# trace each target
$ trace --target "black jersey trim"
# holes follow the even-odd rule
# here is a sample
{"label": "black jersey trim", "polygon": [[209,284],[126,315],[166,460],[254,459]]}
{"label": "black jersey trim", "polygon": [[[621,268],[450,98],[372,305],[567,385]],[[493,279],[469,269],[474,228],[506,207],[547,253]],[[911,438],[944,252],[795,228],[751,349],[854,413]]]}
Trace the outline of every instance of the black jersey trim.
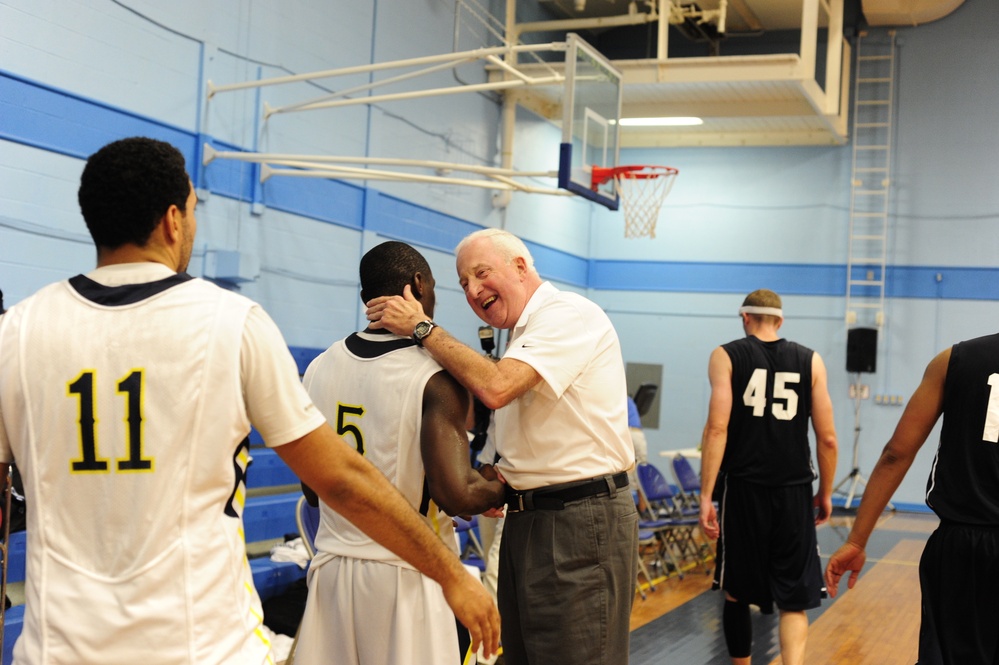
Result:
{"label": "black jersey trim", "polygon": [[105,286],[81,274],[73,277],[68,280],[72,288],[83,297],[96,304],[107,306],[121,306],[133,304],[154,296],[167,290],[193,279],[188,273],[177,273],[166,278],[150,282],[112,286]]}
{"label": "black jersey trim", "polygon": [[397,350],[416,346],[415,340],[407,338],[399,338],[387,339],[383,341],[375,341],[361,337],[357,333],[353,333],[343,341],[348,351],[359,358],[370,359],[379,357],[383,355]]}

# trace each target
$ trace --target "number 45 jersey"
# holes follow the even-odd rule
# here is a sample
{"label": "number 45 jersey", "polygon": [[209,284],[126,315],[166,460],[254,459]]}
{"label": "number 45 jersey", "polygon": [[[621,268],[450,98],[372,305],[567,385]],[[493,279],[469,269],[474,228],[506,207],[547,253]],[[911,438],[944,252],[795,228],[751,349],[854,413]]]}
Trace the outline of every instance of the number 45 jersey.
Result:
{"label": "number 45 jersey", "polygon": [[247,449],[243,442],[253,421],[270,445],[291,442],[324,423],[300,384],[294,363],[274,323],[250,300],[157,264],[111,266],[49,286],[0,317],[0,461],[15,458],[24,479],[28,509],[25,623],[15,650],[15,663],[203,663],[245,665],[271,662],[269,641],[261,629],[261,610],[246,558],[242,516]]}
{"label": "number 45 jersey", "polygon": [[816,476],[812,465],[808,434],[811,404],[812,366],[813,350],[784,339],[768,342],[749,336],[723,345],[732,362],[732,407],[725,452],[721,471],[744,480],[769,486],[779,486],[812,482]]}

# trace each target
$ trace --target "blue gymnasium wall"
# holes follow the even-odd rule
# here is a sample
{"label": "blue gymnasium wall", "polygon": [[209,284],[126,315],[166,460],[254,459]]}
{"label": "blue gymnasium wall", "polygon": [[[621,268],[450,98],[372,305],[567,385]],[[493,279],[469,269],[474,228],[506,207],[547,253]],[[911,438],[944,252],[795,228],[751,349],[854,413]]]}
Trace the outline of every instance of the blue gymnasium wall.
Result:
{"label": "blue gymnasium wall", "polygon": [[[666,163],[680,168],[680,175],[660,217],[656,240],[623,240],[620,225],[606,213],[596,212],[592,235],[590,284],[595,299],[608,310],[621,336],[627,361],[663,364],[664,379],[659,430],[646,433],[652,449],[692,447],[700,438],[708,406],[707,359],[713,347],[743,334],[735,313],[747,291],[766,286],[784,295],[786,319],[781,333],[819,350],[827,365],[840,445],[837,481],[849,474],[855,430],[855,405],[847,393],[855,375],[846,373],[845,287],[850,194],[851,146],[836,147],[639,150],[624,151],[622,163]],[[994,161],[999,147],[999,34],[999,4],[986,0],[970,0],[939,22],[898,30],[897,108],[886,321],[879,337],[877,373],[861,375],[873,395],[910,397],[931,357],[954,342],[999,330],[999,229],[999,169]],[[860,467],[868,475],[904,408],[875,404],[873,399],[861,403],[859,421]],[[932,433],[894,499],[909,508],[921,506],[940,427]]]}
{"label": "blue gymnasium wall", "polygon": [[[254,168],[223,160],[201,167],[200,146],[205,140],[222,149],[408,157],[497,164],[498,105],[479,94],[260,118],[262,102],[275,106],[320,96],[325,91],[307,83],[221,94],[206,103],[205,86],[452,51],[454,3],[449,0],[298,2],[293,10],[260,0],[158,3],[153,0],[50,1],[0,0],[0,285],[9,307],[49,281],[91,268],[94,253],[74,202],[82,158],[110,139],[142,133],[170,140],[184,151],[202,200],[198,209],[199,235],[191,272],[202,275],[207,251],[236,251],[252,279],[232,287],[264,304],[293,347],[319,348],[361,325],[355,266],[365,250],[389,237],[423,247],[438,277],[438,320],[474,346],[479,322],[469,311],[454,280],[451,251],[458,238],[478,226],[504,226],[529,241],[543,275],[566,287],[586,292],[608,310],[620,333],[626,361],[664,365],[660,428],[648,431],[651,453],[694,445],[699,439],[707,407],[706,359],[713,346],[742,334],[734,314],[744,292],[765,285],[786,295],[786,335],[820,350],[828,365],[842,452],[837,479],[848,472],[855,423],[845,367],[844,293],[850,158],[849,147],[625,150],[622,162],[673,164],[682,170],[653,240],[624,241],[620,217],[577,200],[517,194],[505,212],[493,207],[488,191],[453,186],[374,182],[369,186],[277,177],[260,186]],[[994,226],[999,208],[994,157],[999,147],[997,5],[989,0],[969,0],[952,15],[933,24],[900,30],[900,70],[888,322],[879,344],[878,373],[862,377],[874,393],[909,396],[932,354],[960,339],[994,330],[997,318]],[[519,169],[554,167],[553,128],[521,111],[514,156]],[[902,409],[865,402],[861,410],[861,467],[869,470]],[[897,495],[897,502],[918,506],[934,445],[930,441]],[[462,67],[456,77],[470,84],[484,79],[480,67]],[[407,86],[451,85],[455,79],[447,73]],[[367,75],[318,85],[333,89],[366,82]],[[458,50],[480,45],[468,31],[461,31]],[[503,2],[487,3],[499,16]]]}

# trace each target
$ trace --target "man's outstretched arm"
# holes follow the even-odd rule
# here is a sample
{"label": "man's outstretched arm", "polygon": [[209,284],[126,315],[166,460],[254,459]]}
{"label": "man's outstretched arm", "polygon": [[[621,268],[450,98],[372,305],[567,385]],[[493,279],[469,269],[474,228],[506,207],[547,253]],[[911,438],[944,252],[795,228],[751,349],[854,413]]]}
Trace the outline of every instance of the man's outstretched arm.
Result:
{"label": "man's outstretched arm", "polygon": [[819,471],[819,486],[815,498],[815,504],[819,511],[816,517],[816,525],[826,522],[831,517],[832,505],[833,477],[837,468],[838,446],[834,422],[832,401],[828,391],[827,380],[827,370],[821,357],[817,352],[813,352],[812,364],[811,411],[812,424],[816,439],[816,455]]}
{"label": "man's outstretched arm", "polygon": [[722,347],[717,347],[710,356],[708,371],[711,393],[708,416],[702,436],[700,527],[708,538],[717,539],[721,532],[712,498],[727,444],[727,436],[733,398],[731,385],[732,369],[731,359]]}
{"label": "man's outstretched arm", "polygon": [[853,588],[866,559],[866,544],[879,518],[910,467],[914,459],[942,412],[944,388],[950,356],[950,348],[935,357],[926,368],[922,381],[909,401],[891,438],[885,447],[868,481],[852,528],[845,543],[832,555],[826,569],[827,590],[830,596],[836,595],[840,578],[849,570],[848,588]]}
{"label": "man's outstretched arm", "polygon": [[[458,340],[442,328],[438,327],[423,342],[424,348],[455,378],[491,409],[502,408],[541,382],[541,377],[529,364],[513,359],[491,360]],[[408,284],[402,296],[388,296],[376,298],[367,303],[366,315],[371,324],[371,328],[382,328],[403,336],[412,336],[415,325],[419,322],[427,319],[420,302],[414,298]]]}

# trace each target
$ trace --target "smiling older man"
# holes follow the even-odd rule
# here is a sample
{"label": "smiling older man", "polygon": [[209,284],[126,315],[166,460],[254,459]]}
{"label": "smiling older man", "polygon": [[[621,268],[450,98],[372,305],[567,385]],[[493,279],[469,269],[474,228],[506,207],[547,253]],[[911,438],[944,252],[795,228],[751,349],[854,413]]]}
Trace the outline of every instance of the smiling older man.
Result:
{"label": "smiling older man", "polygon": [[498,597],[505,661],[510,665],[532,662],[566,662],[605,665],[627,663],[630,612],[634,593],[637,516],[626,473],[634,464],[634,453],[628,430],[625,376],[619,340],[609,318],[596,304],[575,293],[562,292],[540,278],[525,244],[507,231],[486,229],[467,236],[456,248],[457,272],[470,307],[485,323],[511,332],[506,351],[498,362],[491,361],[429,320],[411,293],[369,301],[367,318],[397,334],[412,335],[437,361],[490,408],[496,409],[496,446],[500,459],[495,466],[508,484],[508,513],[502,539]]}

